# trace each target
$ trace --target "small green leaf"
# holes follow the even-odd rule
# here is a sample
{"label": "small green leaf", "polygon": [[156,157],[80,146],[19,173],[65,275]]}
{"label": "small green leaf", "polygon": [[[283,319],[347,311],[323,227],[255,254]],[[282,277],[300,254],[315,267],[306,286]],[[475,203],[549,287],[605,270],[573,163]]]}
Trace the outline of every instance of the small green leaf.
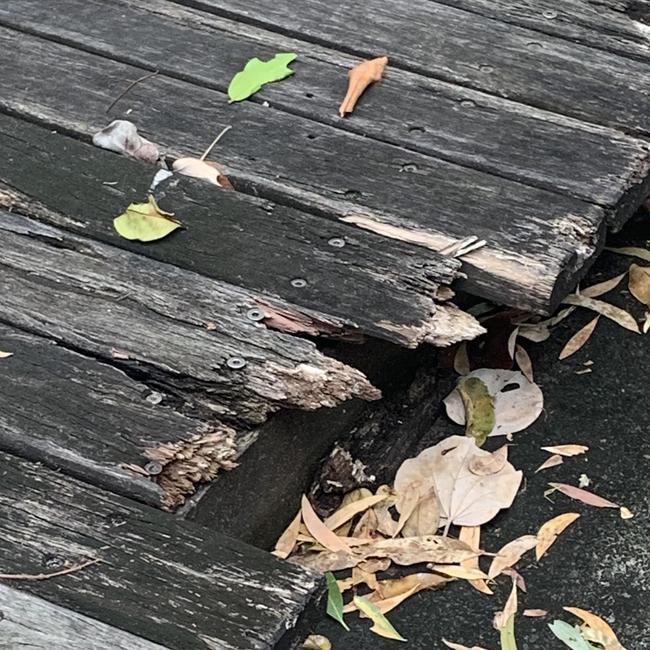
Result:
{"label": "small green leaf", "polygon": [[265,84],[283,79],[294,74],[293,70],[287,66],[297,58],[296,53],[278,53],[272,59],[265,61],[255,58],[250,59],[242,70],[235,75],[229,84],[228,93],[231,103],[244,100],[260,90]]}
{"label": "small green leaf", "polygon": [[331,572],[326,572],[325,575],[328,589],[327,614],[339,622],[345,629],[349,631],[349,627],[345,622],[343,616],[343,597],[335,577]]}
{"label": "small green leaf", "polygon": [[147,242],[161,239],[180,227],[181,223],[171,218],[173,214],[161,211],[152,195],[150,195],[147,203],[131,203],[124,213],[113,220],[114,227],[118,234],[126,239]]}
{"label": "small green leaf", "polygon": [[517,650],[517,646],[516,642],[514,629],[515,615],[513,614],[508,620],[500,632],[500,636],[501,650]]}
{"label": "small green leaf", "polygon": [[485,383],[477,377],[469,377],[460,381],[458,385],[458,391],[465,407],[466,415],[466,435],[473,438],[478,446],[482,446],[495,426],[495,418],[494,401]]}
{"label": "small green leaf", "polygon": [[567,623],[561,620],[556,620],[552,623],[548,625],[553,634],[567,646],[572,650],[596,650],[596,648],[587,641],[583,637],[578,626],[574,627]]}
{"label": "small green leaf", "polygon": [[381,612],[377,606],[366,598],[361,596],[355,596],[353,601],[357,608],[373,621],[374,625],[370,630],[383,637],[400,641],[406,641],[395,629],[385,616]]}

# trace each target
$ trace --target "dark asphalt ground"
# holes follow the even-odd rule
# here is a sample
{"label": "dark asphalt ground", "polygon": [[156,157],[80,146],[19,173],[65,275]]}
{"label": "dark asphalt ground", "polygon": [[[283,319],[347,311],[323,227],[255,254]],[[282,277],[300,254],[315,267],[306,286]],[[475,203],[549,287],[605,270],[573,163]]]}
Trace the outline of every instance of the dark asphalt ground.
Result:
{"label": "dark asphalt ground", "polygon": [[[520,612],[527,607],[550,610],[548,618],[517,618],[516,633],[519,650],[556,650],[566,647],[552,636],[546,624],[558,617],[572,623],[578,621],[562,611],[562,606],[577,606],[601,615],[613,626],[627,650],[650,649],[650,442],[650,420],[648,402],[649,338],[627,331],[604,318],[583,350],[563,362],[557,356],[568,338],[594,316],[581,308],[559,326],[545,343],[525,343],[534,363],[535,379],[544,392],[545,412],[530,429],[516,434],[509,460],[525,474],[524,484],[512,507],[483,528],[483,547],[492,551],[523,534],[535,533],[542,523],[563,512],[579,512],[583,516],[565,532],[538,565],[531,552],[516,566],[527,582],[527,594],[520,594]],[[402,647],[418,650],[443,648],[442,639],[499,650],[498,634],[492,629],[492,616],[505,604],[511,581],[504,575],[497,580],[494,597],[482,595],[463,582],[452,583],[440,591],[419,593],[397,608],[388,617],[409,643],[403,644],[381,638],[369,632],[370,622],[349,615],[350,633],[325,616],[313,631],[329,637],[335,650],[379,650]],[[558,494],[546,499],[543,494],[549,480],[576,484],[582,472],[592,479],[592,491],[629,508],[636,517],[624,522],[616,510],[592,508]],[[533,471],[548,457],[541,445],[579,443],[591,447],[586,455],[566,460],[565,464],[537,474]],[[638,215],[621,234],[610,238],[610,245],[632,245],[650,248],[650,215]],[[624,271],[634,259],[604,252],[582,285],[588,286]],[[422,449],[461,429],[442,416],[435,421],[420,442]],[[604,298],[642,317],[645,309],[628,294],[626,281]],[[588,361],[593,361],[590,374],[575,374]]]}

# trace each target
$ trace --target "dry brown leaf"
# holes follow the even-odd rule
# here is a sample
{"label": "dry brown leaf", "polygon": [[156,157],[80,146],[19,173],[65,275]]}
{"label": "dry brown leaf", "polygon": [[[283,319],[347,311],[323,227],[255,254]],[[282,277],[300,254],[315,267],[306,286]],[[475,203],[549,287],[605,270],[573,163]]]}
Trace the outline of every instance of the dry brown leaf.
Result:
{"label": "dry brown leaf", "polygon": [[545,323],[529,324],[522,324],[519,329],[519,336],[533,342],[542,342],[548,339],[551,334],[548,324],[544,322]]}
{"label": "dry brown leaf", "polygon": [[277,541],[273,554],[274,555],[282,559],[286,559],[292,552],[297,542],[301,523],[301,512],[298,513]]}
{"label": "dry brown leaf", "polygon": [[[381,591],[376,590],[364,597],[378,607],[382,614],[386,614],[396,607],[409,597],[422,589],[416,584],[409,589],[401,593],[393,595],[389,597],[382,597]],[[345,606],[343,610],[344,613],[350,613],[359,609],[353,600]],[[362,612],[359,618],[368,618]]]}
{"label": "dry brown leaf", "polygon": [[442,641],[445,645],[453,650],[485,650],[485,648],[477,646],[473,646],[471,647],[456,643],[451,642],[443,638]]}
{"label": "dry brown leaf", "polygon": [[410,537],[434,534],[439,527],[440,515],[439,503],[435,491],[435,486],[426,466],[422,465],[418,458],[412,458],[404,461],[396,473],[394,487],[396,497],[395,506],[400,514],[400,519],[391,536],[395,536],[403,527],[403,536]]}
{"label": "dry brown leaf", "polygon": [[506,625],[512,616],[513,617],[516,613],[518,608],[517,589],[517,585],[515,580],[513,580],[511,592],[503,610],[499,612],[497,612],[494,618],[494,628],[501,631]]}
{"label": "dry brown leaf", "polygon": [[588,611],[579,608],[571,607],[563,607],[564,610],[573,614],[582,620],[584,624],[588,626],[592,632],[598,633],[596,637],[592,639],[605,647],[605,650],[625,650],[618,639],[615,633],[609,624],[600,617]]}
{"label": "dry brown leaf", "polygon": [[353,111],[359,98],[370,84],[380,80],[388,63],[388,58],[384,56],[377,58],[364,61],[350,70],[348,74],[349,80],[347,93],[339,108],[339,113],[342,118]]}
{"label": "dry brown leaf", "polygon": [[224,189],[233,189],[232,185],[227,177],[216,163],[192,157],[177,158],[172,165],[172,168],[176,173],[190,177],[205,180]]}
{"label": "dry brown leaf", "polygon": [[591,298],[595,298],[604,295],[618,286],[627,273],[625,272],[621,274],[609,279],[590,286],[580,290],[579,293],[584,296]]}
{"label": "dry brown leaf", "polygon": [[387,537],[394,537],[398,522],[393,519],[390,509],[395,505],[396,498],[392,489],[389,486],[383,485],[377,489],[376,494],[386,494],[386,500],[374,506],[372,510],[376,514],[377,524],[376,531]]}
{"label": "dry brown leaf", "polygon": [[548,615],[548,611],[543,609],[536,609],[526,609],[522,612],[522,616],[534,618],[540,617],[544,617]]}
{"label": "dry brown leaf", "polygon": [[0,351],[0,359],[8,358],[14,355],[12,354],[14,353]]}
{"label": "dry brown leaf", "polygon": [[503,570],[502,574],[510,577],[516,584],[519,590],[527,594],[527,588],[525,580],[521,574],[513,568],[511,567]]}
{"label": "dry brown leaf", "polygon": [[374,571],[367,571],[358,566],[352,568],[352,577],[353,585],[365,584],[372,590],[377,590],[379,587],[376,575]]}
{"label": "dry brown leaf", "polygon": [[[363,514],[356,525],[352,533],[352,536],[358,538],[373,538],[377,537],[378,521],[377,515],[374,509],[370,509]],[[346,529],[346,525],[343,525],[342,530]]]}
{"label": "dry brown leaf", "polygon": [[374,495],[352,502],[342,506],[323,522],[330,530],[336,530],[346,523],[356,515],[364,512],[373,506],[387,498],[385,495]]}
{"label": "dry brown leaf", "polygon": [[379,591],[384,598],[390,598],[411,590],[414,586],[418,586],[418,591],[428,589],[436,589],[441,587],[450,582],[451,579],[432,573],[422,572],[408,575],[395,579],[385,580],[379,581]]}
{"label": "dry brown leaf", "polygon": [[541,464],[535,471],[535,473],[539,473],[539,472],[559,465],[564,462],[562,457],[558,454],[554,454]]}
{"label": "dry brown leaf", "polygon": [[151,163],[155,163],[160,156],[159,148],[153,143],[140,136],[137,131],[137,127],[132,122],[125,120],[115,120],[98,132],[94,134],[92,140],[94,145],[108,150],[124,154],[143,161]]}
{"label": "dry brown leaf", "polygon": [[598,315],[572,336],[565,345],[561,351],[559,356],[559,360],[566,359],[581,349],[589,339],[593,333],[600,319],[600,315]]}
{"label": "dry brown leaf", "polygon": [[[464,526],[460,528],[459,536],[459,540],[465,543],[472,548],[476,549],[480,549],[480,542],[481,530],[480,526]],[[485,580],[481,579],[469,581],[470,585],[480,592],[489,595],[493,595],[492,591],[488,586]],[[461,562],[461,567],[479,569],[479,558],[475,557]]]}
{"label": "dry brown leaf", "polygon": [[577,513],[564,513],[544,523],[540,528],[537,534],[538,542],[536,546],[536,560],[539,561],[542,557],[554,543],[558,537],[566,528],[577,520],[581,515]]}
{"label": "dry brown leaf", "polygon": [[619,505],[598,495],[578,487],[572,485],[560,483],[548,483],[553,489],[561,492],[565,495],[591,506],[603,508],[614,508],[619,509]]}
{"label": "dry brown leaf", "polygon": [[307,497],[303,494],[301,510],[302,519],[309,532],[317,542],[330,551],[335,552],[351,552],[350,546],[346,543],[325,525],[317,516]]}
{"label": "dry brown leaf", "polygon": [[513,567],[520,560],[524,553],[536,547],[538,540],[536,536],[532,535],[524,535],[508,543],[501,548],[492,562],[488,572],[489,579],[494,579],[500,575],[505,569]]}
{"label": "dry brown leaf", "polygon": [[[467,378],[476,377],[485,383],[490,394],[494,399],[494,412],[496,423],[489,436],[505,435],[523,430],[532,424],[539,416],[543,409],[543,393],[535,383],[531,383],[522,373],[515,371],[483,368],[470,373]],[[465,407],[457,388],[453,390],[444,400],[447,413],[451,420],[461,425],[465,425]],[[508,390],[503,392],[507,386]]]}
{"label": "dry brown leaf", "polygon": [[532,383],[534,382],[534,373],[531,359],[524,347],[517,343],[515,351],[515,360],[523,375]]}
{"label": "dry brown leaf", "polygon": [[461,562],[480,553],[458,540],[440,536],[423,536],[423,537],[375,540],[353,548],[348,551],[313,553],[290,556],[289,560],[297,564],[320,571],[335,571],[351,568],[370,558],[388,558],[396,564],[406,566],[423,562],[429,562],[445,564]]}
{"label": "dry brown leaf", "polygon": [[368,573],[374,573],[386,571],[390,567],[391,563],[391,559],[381,558],[372,558],[361,562],[357,565],[359,569]]}
{"label": "dry brown leaf", "polygon": [[643,267],[636,264],[632,264],[629,269],[629,282],[628,286],[631,294],[640,302],[650,308],[650,267]]}
{"label": "dry brown leaf", "polygon": [[541,449],[552,454],[556,454],[567,457],[571,457],[583,454],[589,450],[588,446],[576,444],[563,444],[565,445],[547,446],[541,447]]}
{"label": "dry brown leaf", "polygon": [[472,568],[455,565],[447,565],[429,564],[428,568],[449,577],[471,581],[476,580],[487,580],[488,576],[478,568]]}
{"label": "dry brown leaf", "polygon": [[467,347],[467,342],[463,341],[459,346],[454,357],[453,366],[457,374],[462,375],[468,374],[471,370]]}
{"label": "dry brown leaf", "polygon": [[639,333],[639,328],[633,316],[626,311],[609,303],[577,294],[571,294],[564,299],[564,303],[583,307],[596,312],[612,320],[623,327],[634,332]]}
{"label": "dry brown leaf", "polygon": [[470,472],[478,476],[488,476],[501,471],[507,462],[508,456],[508,445],[504,445],[489,455],[489,457],[475,456],[472,458],[468,465]]}
{"label": "dry brown leaf", "polygon": [[[368,488],[357,488],[345,494],[340,505],[339,510],[351,503],[352,503],[374,495]],[[350,536],[352,529],[352,520],[349,521],[334,530],[338,536]],[[358,537],[370,537],[370,535],[355,535]],[[363,519],[368,511],[365,512],[359,520]]]}

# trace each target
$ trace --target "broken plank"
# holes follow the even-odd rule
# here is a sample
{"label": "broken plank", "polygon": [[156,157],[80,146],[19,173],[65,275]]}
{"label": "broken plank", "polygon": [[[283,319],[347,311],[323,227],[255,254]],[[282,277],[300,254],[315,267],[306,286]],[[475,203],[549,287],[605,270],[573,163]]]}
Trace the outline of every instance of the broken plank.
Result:
{"label": "broken plank", "polygon": [[[333,50],[162,0],[152,0],[144,5],[136,0],[117,0],[109,4],[98,0],[60,0],[55,14],[35,0],[9,0],[0,11],[0,22],[127,63],[153,69],[198,85],[225,91],[232,75],[254,53],[265,60],[278,51],[295,51],[301,54],[293,66],[297,72],[288,83],[267,85],[252,101],[267,101],[275,108],[487,172],[603,205],[610,213],[610,223],[621,225],[650,191],[647,144],[611,129],[597,126],[476,91],[390,67],[384,79],[367,92],[352,119],[341,120],[334,108],[342,93],[347,72],[359,59]],[[120,115],[130,104],[128,95],[109,112],[114,116]]]}
{"label": "broken plank", "polygon": [[[639,134],[650,134],[650,78],[646,63],[588,47],[536,31],[431,1],[422,2],[371,0],[362,4],[349,3],[334,10],[325,0],[304,0],[298,9],[290,0],[275,2],[260,12],[257,0],[180,0],[181,4],[193,6],[248,23],[267,27],[288,35],[332,47],[366,58],[386,54],[390,56],[391,65],[487,92],[526,104]],[[635,89],[635,102],[629,101],[630,87]]]}
{"label": "broken plank", "polygon": [[9,585],[163,647],[199,650],[270,650],[295,627],[296,620],[321,589],[321,577],[279,561],[267,553],[121,497],[115,496],[34,464],[0,452],[0,566],[5,574],[38,574],[54,572],[92,557],[101,561],[76,572],[39,581],[12,580]]}
{"label": "broken plank", "polygon": [[5,584],[0,584],[0,605],[2,637],[2,645],[7,648],[32,648],[38,650],[172,650],[168,647],[153,643],[134,635],[29,594],[10,587]]}
{"label": "broken plank", "polygon": [[[531,187],[426,156],[248,102],[232,107],[223,94],[159,75],[134,88],[130,95],[131,119],[172,154],[200,153],[206,145],[204,124],[234,125],[219,157],[237,188],[323,215],[398,240],[438,250],[471,234],[488,241],[485,247],[464,257],[466,280],[460,286],[501,303],[537,311],[549,311],[573,288],[601,246],[605,214],[601,208],[569,197]],[[5,69],[16,77],[4,80],[10,89],[0,100],[0,107],[60,129],[87,136],[105,124],[105,109],[112,99],[110,89],[118,81],[139,76],[137,69],[23,34],[0,29],[0,39],[8,56],[20,55]],[[73,55],[76,64],[65,77],[73,92],[52,79]],[[149,110],[154,97],[158,110]]]}
{"label": "broken plank", "polygon": [[[0,115],[0,145],[7,155],[0,163],[0,181],[29,198],[21,202],[20,211],[35,212],[34,203],[47,208],[40,217],[84,235],[260,293],[258,301],[268,325],[289,331],[337,336],[369,334],[412,348],[426,341],[442,345],[478,335],[482,329],[473,318],[434,300],[437,289],[454,281],[461,262],[439,255],[293,209],[221,189],[202,181],[181,177],[160,186],[156,193],[162,208],[177,215],[188,227],[153,245],[127,241],[116,233],[111,222],[130,202],[144,200],[154,172],[150,165],[114,154],[11,117]],[[280,298],[302,308],[317,310],[339,318],[345,325],[337,328],[297,314],[279,312],[265,296]],[[305,280],[305,286],[294,286],[296,278]],[[52,155],[59,162],[52,167]]]}

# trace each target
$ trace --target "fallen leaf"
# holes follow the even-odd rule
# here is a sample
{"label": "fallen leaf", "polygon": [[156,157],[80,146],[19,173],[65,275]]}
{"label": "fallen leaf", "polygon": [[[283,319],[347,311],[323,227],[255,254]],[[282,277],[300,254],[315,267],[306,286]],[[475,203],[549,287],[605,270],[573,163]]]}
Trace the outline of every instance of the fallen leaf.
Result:
{"label": "fallen leaf", "polygon": [[577,352],[585,345],[593,333],[600,319],[600,314],[591,321],[572,336],[565,345],[561,351],[559,356],[559,360],[565,359]]}
{"label": "fallen leaf", "polygon": [[536,560],[539,561],[542,557],[554,543],[558,537],[565,529],[579,518],[581,514],[575,513],[565,513],[551,519],[543,524],[540,528],[537,534],[538,542],[536,546]]}
{"label": "fallen leaf", "polygon": [[[414,585],[413,587],[401,593],[388,597],[383,597],[378,589],[374,591],[364,597],[370,602],[374,604],[382,614],[386,614],[403,602],[411,596],[419,591],[418,585]],[[344,608],[345,613],[350,613],[358,609],[357,604],[353,601]],[[368,618],[365,614],[361,613],[360,618]]]}
{"label": "fallen leaf", "polygon": [[414,587],[418,587],[418,591],[430,589],[438,589],[451,581],[450,579],[433,573],[423,572],[403,576],[399,578],[379,581],[379,591],[384,598],[390,598],[409,591]]}
{"label": "fallen leaf", "polygon": [[578,487],[567,484],[557,483],[548,483],[553,489],[561,492],[571,498],[581,501],[586,504],[596,507],[607,508],[619,508],[620,506],[591,492]]}
{"label": "fallen leaf", "polygon": [[629,269],[629,282],[628,287],[632,295],[640,302],[650,308],[650,267],[644,267],[634,264],[632,264]]}
{"label": "fallen leaf", "polygon": [[596,633],[596,638],[594,640],[604,646],[606,650],[625,650],[619,641],[615,633],[609,624],[600,617],[588,611],[574,607],[564,607],[563,609],[581,619],[592,631]]}
{"label": "fallen leaf", "polygon": [[586,308],[596,312],[612,320],[621,326],[633,332],[639,333],[639,328],[633,316],[626,311],[609,303],[578,294],[571,294],[564,299],[564,303],[578,306]]}
{"label": "fallen leaf", "polygon": [[8,352],[0,351],[0,359],[8,358],[12,356],[13,356],[13,354],[12,352]]}
{"label": "fallen leaf", "polygon": [[533,618],[544,617],[548,615],[548,611],[543,609],[536,609],[525,609],[522,613],[523,616]]}
{"label": "fallen leaf", "polygon": [[[483,381],[494,400],[495,425],[490,436],[505,435],[525,429],[537,419],[543,410],[543,396],[541,390],[535,383],[531,383],[523,374],[517,371],[513,371],[483,368],[474,371],[463,380],[475,376]],[[461,425],[465,425],[465,410],[462,399],[456,388],[444,400],[447,413],[451,420]]]}
{"label": "fallen leaf", "polygon": [[[416,509],[421,500],[419,484],[408,484],[407,488],[399,492],[396,491],[396,501],[395,506],[400,515],[396,528],[394,532],[393,536],[397,536]],[[427,535],[436,531],[427,531]],[[433,498],[434,502],[437,501],[434,494]]]}
{"label": "fallen leaf", "polygon": [[173,214],[161,211],[152,195],[150,195],[147,203],[131,203],[124,213],[113,220],[114,228],[124,239],[148,242],[160,239],[168,235],[183,225],[178,221],[171,218]]}
{"label": "fallen leaf", "polygon": [[590,286],[580,290],[580,294],[587,297],[594,298],[601,296],[616,288],[627,274],[627,271],[621,274],[609,279]]}
{"label": "fallen leaf", "polygon": [[559,465],[563,463],[562,457],[558,454],[554,454],[541,464],[535,471],[535,473],[539,473],[539,472]]}
{"label": "fallen leaf", "polygon": [[520,591],[527,594],[527,588],[525,580],[521,574],[513,568],[511,567],[503,570],[503,575],[509,576],[515,583]]}
{"label": "fallen leaf", "polygon": [[364,512],[375,505],[386,499],[386,495],[373,495],[366,498],[352,502],[340,508],[324,521],[325,526],[331,530],[336,530],[355,516]]}
{"label": "fallen leaf", "polygon": [[342,118],[353,111],[358,100],[369,85],[380,80],[388,63],[388,58],[385,56],[374,59],[367,60],[359,64],[350,70],[348,74],[349,80],[347,92],[339,108],[339,113]]}
{"label": "fallen leaf", "polygon": [[383,637],[400,641],[406,641],[395,629],[385,616],[381,612],[378,607],[362,596],[355,596],[353,601],[359,610],[372,620],[373,624],[372,631]]}
{"label": "fallen leaf", "polygon": [[495,426],[495,416],[494,401],[485,383],[477,377],[466,377],[458,383],[457,390],[462,399],[465,410],[466,435],[474,439],[478,446],[482,446]]}
{"label": "fallen leaf", "polygon": [[504,445],[492,453],[488,457],[478,456],[474,456],[471,460],[468,465],[470,472],[478,476],[488,476],[501,471],[507,462],[508,454],[508,445]]}
{"label": "fallen leaf", "polygon": [[378,572],[382,572],[387,570],[391,564],[391,560],[384,558],[374,558],[361,561],[353,570],[357,568],[362,570],[365,574],[374,574]]}
{"label": "fallen leaf", "polygon": [[331,643],[327,637],[320,635],[310,635],[300,646],[301,650],[331,650],[332,646]]}
{"label": "fallen leaf", "polygon": [[422,464],[416,457],[404,461],[396,473],[394,487],[396,498],[395,506],[400,514],[400,521],[393,531],[392,537],[403,527],[403,534],[406,538],[433,534],[438,530],[440,523],[440,508],[433,481],[427,467]]}
{"label": "fallen leaf", "polygon": [[515,616],[518,608],[517,589],[516,582],[513,580],[511,591],[503,610],[497,613],[494,618],[494,626],[497,630],[502,631],[508,627]]}
{"label": "fallen leaf", "polygon": [[138,134],[136,125],[131,122],[126,120],[115,120],[98,132],[94,134],[92,140],[94,145],[108,150],[124,154],[137,159],[154,164],[160,156],[160,152],[155,144],[143,138]]}
{"label": "fallen leaf", "polygon": [[485,650],[484,648],[477,646],[473,646],[471,647],[460,644],[455,643],[442,639],[442,641],[445,645],[453,650]]}
{"label": "fallen leaf", "polygon": [[[367,571],[358,566],[352,568],[352,579],[354,585],[366,584],[371,590],[376,590],[378,587],[377,577],[373,571]],[[348,612],[345,608],[343,612]],[[365,562],[360,564],[366,564]]]}
{"label": "fallen leaf", "polygon": [[273,551],[273,555],[282,559],[286,559],[291,553],[296,545],[302,519],[301,518],[301,512],[298,513],[278,540]]}
{"label": "fallen leaf", "polygon": [[644,316],[645,319],[642,328],[643,333],[646,334],[650,331],[650,312],[646,312]]}
{"label": "fallen leaf", "polygon": [[467,342],[464,341],[460,343],[454,356],[453,367],[455,371],[458,374],[462,376],[467,374],[471,371],[469,357],[468,358]]}
{"label": "fallen leaf", "polygon": [[561,641],[572,650],[597,650],[585,640],[577,626],[572,626],[565,622],[560,620],[557,620],[549,625],[551,632]]}
{"label": "fallen leaf", "polygon": [[551,334],[548,324],[544,322],[545,323],[531,324],[523,324],[520,326],[518,336],[534,342],[542,342],[548,339]]}
{"label": "fallen leaf", "polygon": [[514,627],[515,617],[513,614],[508,620],[505,625],[500,631],[500,638],[501,650],[517,650]]}
{"label": "fallen leaf", "polygon": [[584,488],[589,486],[592,482],[591,479],[584,473],[580,475],[578,484],[580,488]]}
{"label": "fallen leaf", "polygon": [[228,87],[228,95],[231,103],[244,100],[259,91],[265,84],[284,79],[294,74],[293,70],[287,66],[297,58],[296,53],[278,53],[271,60],[263,61],[258,58],[253,58],[248,61],[243,69],[234,76]]}
{"label": "fallen leaf", "polygon": [[451,577],[470,581],[475,580],[487,580],[488,576],[478,568],[473,568],[455,565],[445,565],[429,564],[428,568],[444,575]]}
{"label": "fallen leaf", "polygon": [[[479,549],[480,545],[481,530],[480,526],[464,526],[460,528],[459,536],[459,540],[465,543],[472,548]],[[489,595],[493,595],[492,591],[488,586],[484,579],[469,580],[471,586],[480,592]],[[475,569],[479,569],[479,556],[468,559],[461,562],[461,566],[466,568]]]}
{"label": "fallen leaf", "polygon": [[620,515],[622,519],[627,520],[631,519],[635,516],[634,515],[627,507],[622,506],[620,509]]}
{"label": "fallen leaf", "polygon": [[523,375],[532,383],[534,382],[534,373],[531,359],[524,347],[517,343],[515,351],[515,360]]}
{"label": "fallen leaf", "polygon": [[576,444],[563,444],[565,445],[547,446],[541,447],[542,450],[549,452],[549,453],[567,457],[571,457],[583,454],[589,450],[588,446]]}
{"label": "fallen leaf", "polygon": [[494,579],[500,575],[506,569],[512,567],[520,560],[524,553],[535,548],[538,542],[537,536],[531,535],[524,535],[508,543],[502,547],[494,558],[488,571],[488,575],[489,579]]}
{"label": "fallen leaf", "polygon": [[619,254],[629,256],[636,257],[650,262],[650,250],[645,249],[636,247],[623,247],[617,248],[609,247],[605,247],[604,251],[605,250]]}
{"label": "fallen leaf", "polygon": [[349,627],[345,622],[343,616],[343,599],[342,594],[335,577],[330,571],[325,574],[328,589],[327,610],[326,609],[328,615],[340,623],[345,629],[349,631]]}
{"label": "fallen leaf", "polygon": [[182,175],[205,180],[224,189],[234,189],[226,175],[212,162],[190,157],[183,157],[175,160],[172,165],[173,171]]}
{"label": "fallen leaf", "polygon": [[333,552],[351,552],[350,546],[347,544],[324,524],[317,516],[307,497],[303,495],[301,504],[302,519],[309,532],[317,542],[327,549]]}

